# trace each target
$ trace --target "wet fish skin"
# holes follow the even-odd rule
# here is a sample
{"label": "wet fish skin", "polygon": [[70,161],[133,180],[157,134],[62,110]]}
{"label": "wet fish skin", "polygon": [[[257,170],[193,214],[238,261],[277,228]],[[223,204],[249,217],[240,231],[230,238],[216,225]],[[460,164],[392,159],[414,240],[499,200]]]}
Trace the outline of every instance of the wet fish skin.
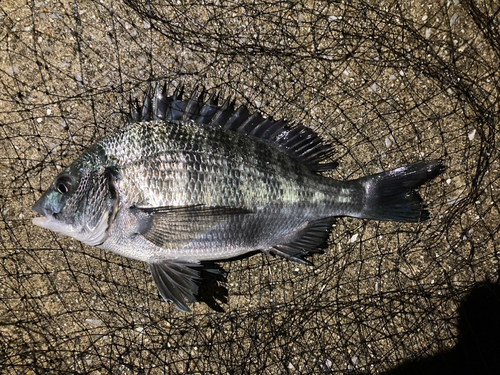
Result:
{"label": "wet fish skin", "polygon": [[131,110],[131,124],[99,141],[88,149],[57,177],[51,186],[34,205],[33,210],[44,217],[32,220],[35,224],[127,257],[147,262],[161,295],[183,311],[190,311],[185,301],[196,302],[202,277],[223,280],[220,269],[212,263],[205,262],[231,258],[258,250],[307,264],[306,257],[318,250],[327,238],[332,221],[338,216],[344,216],[414,222],[427,219],[429,214],[422,207],[422,199],[414,189],[443,171],[441,160],[421,161],[395,170],[350,181],[340,181],[325,177],[320,173],[336,165],[328,161],[332,148],[310,130],[301,126],[291,127],[283,122],[276,122],[248,112],[244,107],[234,110],[228,102],[219,107],[213,96],[205,101],[196,93],[188,100],[182,100],[178,89],[171,98],[158,88],[152,98],[148,96],[142,109]]}

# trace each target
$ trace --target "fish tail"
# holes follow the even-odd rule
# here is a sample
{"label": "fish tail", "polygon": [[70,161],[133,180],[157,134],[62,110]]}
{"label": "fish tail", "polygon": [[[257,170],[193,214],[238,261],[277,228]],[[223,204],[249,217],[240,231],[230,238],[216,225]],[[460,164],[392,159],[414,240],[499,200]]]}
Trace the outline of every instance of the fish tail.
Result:
{"label": "fish tail", "polygon": [[402,222],[418,222],[428,220],[430,216],[424,205],[421,197],[415,189],[434,178],[443,172],[445,168],[441,160],[428,160],[414,163],[393,170],[364,177],[358,180],[365,189],[365,202],[361,215],[358,217],[380,220],[388,220]]}

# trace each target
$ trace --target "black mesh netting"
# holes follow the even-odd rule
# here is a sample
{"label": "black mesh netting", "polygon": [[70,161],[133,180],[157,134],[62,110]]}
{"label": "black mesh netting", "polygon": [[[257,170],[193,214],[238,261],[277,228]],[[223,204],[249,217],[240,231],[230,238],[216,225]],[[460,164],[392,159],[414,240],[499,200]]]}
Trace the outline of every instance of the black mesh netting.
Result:
{"label": "black mesh netting", "polygon": [[[123,3],[110,0],[41,1],[0,2],[0,372],[18,374],[65,373],[218,373],[293,374],[404,371],[451,373],[472,366],[480,373],[498,369],[498,310],[499,194],[498,130],[500,102],[500,7],[497,1],[367,1],[182,1]],[[181,81],[191,89],[200,83],[210,92],[219,91],[266,115],[306,124],[334,144],[339,167],[328,175],[340,179],[353,178],[428,158],[443,158],[448,168],[445,173],[420,190],[433,219],[423,224],[401,224],[340,218],[335,223],[325,255],[313,257],[314,268],[260,255],[222,264],[228,272],[229,300],[224,313],[213,312],[204,304],[193,305],[193,314],[182,313],[161,300],[145,264],[114,255],[31,225],[31,206],[59,171],[94,141],[125,125],[129,96],[141,98],[150,81],[169,81],[171,89]]]}

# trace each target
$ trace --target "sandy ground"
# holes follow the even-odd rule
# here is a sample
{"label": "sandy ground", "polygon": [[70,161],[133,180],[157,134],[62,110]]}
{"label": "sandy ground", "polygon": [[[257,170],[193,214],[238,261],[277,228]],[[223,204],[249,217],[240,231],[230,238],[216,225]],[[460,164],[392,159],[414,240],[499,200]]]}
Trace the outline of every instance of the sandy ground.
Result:
{"label": "sandy ground", "polygon": [[[500,49],[494,40],[499,20],[488,23],[465,4],[415,1],[411,7],[382,3],[262,3],[218,2],[130,8],[117,2],[38,2],[27,5],[22,2],[0,3],[0,215],[0,369],[6,373],[70,372],[95,373],[223,373],[302,374],[309,373],[384,372],[412,358],[420,358],[444,351],[456,345],[458,309],[465,294],[482,282],[498,280],[499,172],[497,141]],[[59,171],[95,141],[125,124],[129,95],[141,98],[148,81],[165,80],[173,86],[182,81],[188,89],[200,84],[270,116],[308,125],[335,145],[339,168],[327,174],[336,179],[351,179],[426,158],[444,158],[448,171],[420,191],[433,216],[430,222],[412,225],[339,218],[333,228],[325,255],[314,257],[314,268],[259,255],[227,264],[229,299],[224,313],[215,313],[203,304],[193,305],[193,314],[184,314],[160,300],[145,264],[114,255],[33,226],[31,207]],[[491,15],[498,9],[479,7],[479,11]]]}

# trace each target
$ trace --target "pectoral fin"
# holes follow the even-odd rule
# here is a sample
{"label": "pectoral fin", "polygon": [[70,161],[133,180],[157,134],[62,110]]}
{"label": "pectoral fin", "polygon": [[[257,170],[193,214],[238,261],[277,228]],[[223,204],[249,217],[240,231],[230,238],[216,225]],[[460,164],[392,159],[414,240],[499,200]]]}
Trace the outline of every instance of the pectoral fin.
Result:
{"label": "pectoral fin", "polygon": [[135,207],[129,209],[136,215],[138,225],[137,233],[157,246],[165,248],[188,242],[199,233],[203,233],[211,227],[225,220],[229,220],[236,215],[245,215],[253,212],[246,209],[222,206],[216,207],[211,207],[202,205],[187,206],[175,207],[171,206],[159,207],[149,207],[145,208]]}
{"label": "pectoral fin", "polygon": [[227,302],[227,289],[219,283],[226,281],[224,270],[214,263],[191,263],[179,260],[165,260],[158,262],[149,264],[151,273],[160,294],[165,301],[170,301],[180,310],[184,312],[190,312],[190,309],[185,302],[192,302],[201,301],[206,303],[212,308],[217,311],[223,311],[216,299],[224,303]]}

